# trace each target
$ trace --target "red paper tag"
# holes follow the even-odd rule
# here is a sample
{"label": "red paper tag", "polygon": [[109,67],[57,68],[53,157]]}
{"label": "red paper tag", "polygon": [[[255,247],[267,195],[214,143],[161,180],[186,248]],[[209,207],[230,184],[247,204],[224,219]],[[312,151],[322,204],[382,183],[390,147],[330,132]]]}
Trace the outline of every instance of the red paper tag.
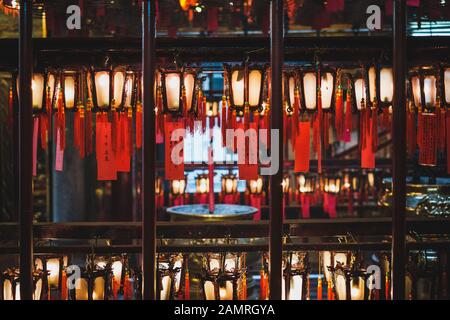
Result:
{"label": "red paper tag", "polygon": [[419,146],[419,164],[429,166],[435,166],[437,161],[437,118],[436,114],[428,113],[422,113],[420,121],[421,121],[420,132],[419,136],[421,140]]}
{"label": "red paper tag", "polygon": [[123,152],[116,154],[116,168],[118,172],[130,172],[130,164],[131,160],[130,155]]}
{"label": "red paper tag", "polygon": [[310,165],[310,124],[309,120],[304,122],[300,122],[298,128],[299,126],[298,134],[296,138],[295,151],[295,165],[294,172],[308,172]]}
{"label": "red paper tag", "polygon": [[250,123],[248,128],[252,130],[250,132],[249,139],[245,138],[244,124],[241,122],[236,124],[237,131],[237,135],[244,135],[244,138],[240,137],[237,140],[245,141],[244,147],[235,145],[238,149],[238,157],[239,179],[242,180],[250,180],[258,178],[258,171],[257,154],[258,150],[257,133],[257,125],[254,123]]}
{"label": "red paper tag", "polygon": [[33,151],[32,158],[32,172],[33,176],[36,176],[37,172],[37,149],[38,141],[39,123],[39,119],[38,117],[34,117],[33,120],[33,146],[32,153]]}
{"label": "red paper tag", "polygon": [[96,132],[97,158],[97,179],[100,181],[113,180],[117,180],[116,162],[112,148],[111,123],[107,122],[101,122],[97,123]]}
{"label": "red paper tag", "polygon": [[[177,180],[184,179],[184,135],[179,135],[174,131],[178,129],[184,129],[184,125],[183,121],[178,121],[174,122],[165,122],[165,135],[166,139],[165,148],[165,180]],[[174,135],[172,138],[172,133]],[[172,149],[176,148],[176,150]]]}
{"label": "red paper tag", "polygon": [[62,135],[59,128],[58,130],[57,128],[56,135],[56,147],[55,166],[55,170],[58,171],[63,171],[64,154],[64,150],[62,146],[61,145]]}
{"label": "red paper tag", "polygon": [[364,168],[371,169],[375,168],[375,152],[373,142],[372,144],[374,129],[373,131],[371,125],[376,125],[375,122],[371,121],[367,121],[365,126],[368,126],[367,130],[364,130],[365,138],[364,136],[365,142],[360,142],[362,143],[361,150],[361,168]]}

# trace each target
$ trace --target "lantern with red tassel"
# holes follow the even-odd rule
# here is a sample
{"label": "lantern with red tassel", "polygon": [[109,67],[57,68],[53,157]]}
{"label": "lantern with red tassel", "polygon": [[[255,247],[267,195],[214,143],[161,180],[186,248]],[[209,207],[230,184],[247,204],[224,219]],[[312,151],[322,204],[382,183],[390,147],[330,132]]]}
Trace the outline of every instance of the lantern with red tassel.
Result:
{"label": "lantern with red tassel", "polygon": [[255,65],[250,65],[247,63],[243,63],[245,64],[232,66],[226,65],[224,67],[228,76],[223,79],[228,82],[226,85],[229,89],[230,102],[229,107],[232,119],[229,127],[235,129],[236,122],[235,117],[243,117],[245,126],[247,127],[251,121],[256,121],[256,118],[258,118],[262,102],[264,78],[265,74],[265,68]]}
{"label": "lantern with red tassel", "polygon": [[[446,132],[444,122],[440,119],[445,117],[445,113],[441,112],[440,99],[438,95],[438,77],[434,68],[430,67],[421,67],[414,69],[411,73],[411,84],[414,103],[418,111],[417,128],[417,142],[419,149],[419,165],[428,166],[435,166],[437,163],[437,156],[440,145],[440,140],[446,140],[439,137],[445,136]],[[438,125],[442,122],[442,126]]]}
{"label": "lantern with red tassel", "polygon": [[311,198],[315,191],[316,181],[316,176],[308,174],[301,174],[297,176],[297,187],[299,198],[301,205],[301,214],[304,219],[310,218],[310,210]]}
{"label": "lantern with red tassel", "polygon": [[207,204],[208,202],[209,188],[209,178],[208,174],[200,174],[195,178],[196,190],[195,196],[194,198],[194,202],[200,204]]}
{"label": "lantern with red tassel", "polygon": [[170,204],[174,206],[183,205],[185,204],[186,190],[186,183],[187,179],[185,176],[185,179],[177,180],[171,180],[170,182],[171,184],[170,189],[169,200]]}

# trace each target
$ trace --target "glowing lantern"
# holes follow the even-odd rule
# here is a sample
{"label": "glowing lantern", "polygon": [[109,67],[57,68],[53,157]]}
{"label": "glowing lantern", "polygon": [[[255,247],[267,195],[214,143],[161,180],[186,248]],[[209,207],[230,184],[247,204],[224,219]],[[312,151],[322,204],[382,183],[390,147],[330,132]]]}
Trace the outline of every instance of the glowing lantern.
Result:
{"label": "glowing lantern", "polygon": [[308,257],[307,253],[301,252],[290,252],[284,255],[282,263],[283,272],[282,287],[282,300],[307,300],[307,290],[308,268]]}
{"label": "glowing lantern", "polygon": [[112,78],[112,74],[111,70],[99,70],[92,73],[94,79],[92,80],[93,88],[93,102],[96,107],[104,110],[109,108],[111,104],[111,100],[113,97],[111,91],[111,87],[113,82],[111,78]]}
{"label": "glowing lantern", "polygon": [[166,254],[158,254],[158,278],[159,278],[157,291],[160,292],[160,300],[173,300],[181,288],[181,277],[183,265],[183,256],[180,254],[174,254],[170,255]]}
{"label": "glowing lantern", "polygon": [[235,194],[237,191],[237,186],[238,180],[236,176],[232,174],[222,175],[222,192],[225,194]]}
{"label": "glowing lantern", "polygon": [[[71,300],[107,300],[109,297],[111,285],[111,270],[109,264],[105,264],[104,268],[97,266],[93,269],[82,270],[80,277],[75,280],[75,288],[69,290],[69,295]],[[73,274],[68,273],[68,278]]]}
{"label": "glowing lantern", "polygon": [[56,290],[61,291],[62,285],[62,279],[63,279],[62,275],[63,271],[68,265],[68,256],[40,256],[35,259],[35,265],[37,270],[42,270],[46,276],[47,284],[50,291]]}
{"label": "glowing lantern", "polygon": [[282,189],[284,194],[286,194],[290,192],[290,178],[289,174],[285,174],[283,177],[282,184]]}
{"label": "glowing lantern", "polygon": [[[302,74],[301,78],[302,84],[302,94],[303,106],[307,109],[305,110],[313,111],[317,109],[317,102],[318,94],[321,93],[322,109],[326,111],[331,109],[334,94],[335,78],[334,72],[330,70],[321,70],[321,75],[319,80],[317,72],[313,71],[306,71]],[[316,90],[320,86],[320,91]]]}
{"label": "glowing lantern", "polygon": [[432,68],[421,68],[412,73],[411,82],[413,98],[415,106],[419,108],[431,108],[436,107],[437,93],[437,78],[435,73]]}
{"label": "glowing lantern", "polygon": [[[8,269],[0,275],[0,288],[3,292],[0,292],[0,296],[2,300],[21,300],[20,293],[20,271],[17,269]],[[34,287],[33,294],[33,300],[40,300],[43,298],[44,286],[44,272],[41,270],[35,270],[33,273],[33,283]]]}
{"label": "glowing lantern", "polygon": [[238,300],[238,293],[241,292],[245,270],[245,253],[225,253],[223,254],[209,254],[204,258],[201,278],[202,290],[205,300]]}
{"label": "glowing lantern", "polygon": [[209,178],[207,174],[201,174],[196,177],[196,192],[199,194],[205,194],[209,192]]}
{"label": "glowing lantern", "polygon": [[383,107],[387,107],[391,105],[392,104],[393,96],[394,85],[393,84],[393,69],[389,67],[382,67],[380,70],[380,95],[379,93],[380,103],[381,103]]}
{"label": "glowing lantern", "polygon": [[323,188],[324,192],[331,194],[338,194],[340,191],[341,184],[341,180],[340,177],[336,176],[329,175],[324,177],[324,184]]}
{"label": "glowing lantern", "polygon": [[450,108],[450,67],[446,67],[448,68],[444,68],[442,73],[441,78],[442,83],[441,88],[443,88],[443,90],[441,89],[443,93],[443,100],[448,109],[449,106]]}
{"label": "glowing lantern", "polygon": [[79,84],[79,73],[76,71],[63,71],[61,81],[62,86],[63,98],[64,107],[67,109],[73,109],[76,105],[79,99],[79,92],[78,88]]}
{"label": "glowing lantern", "polygon": [[262,177],[258,177],[258,179],[252,180],[247,180],[247,190],[248,190],[250,194],[257,195],[262,193],[263,191],[263,181]]}
{"label": "glowing lantern", "polygon": [[[188,112],[194,110],[196,102],[196,92],[197,72],[192,69],[185,69],[181,70],[172,70],[174,71],[164,70],[160,70],[161,86],[163,95],[164,113],[169,113],[177,115],[181,115],[184,111]],[[186,105],[183,107],[183,97],[185,97]]]}
{"label": "glowing lantern", "polygon": [[299,192],[303,194],[311,194],[315,192],[316,181],[315,176],[311,175],[309,175],[301,174],[297,176],[297,187]]}

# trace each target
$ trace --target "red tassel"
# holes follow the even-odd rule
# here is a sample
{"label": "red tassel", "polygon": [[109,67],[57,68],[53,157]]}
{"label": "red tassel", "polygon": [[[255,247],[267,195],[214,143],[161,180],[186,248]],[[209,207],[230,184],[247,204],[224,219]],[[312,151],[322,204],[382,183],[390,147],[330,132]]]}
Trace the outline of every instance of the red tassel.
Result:
{"label": "red tassel", "polygon": [[301,195],[300,193],[301,207],[301,211],[302,217],[303,219],[307,219],[310,218],[310,196],[307,194],[302,193]]}
{"label": "red tassel", "polygon": [[436,109],[438,120],[438,151],[440,152],[444,152],[446,148],[446,113],[445,109],[439,107]]}
{"label": "red tassel", "polygon": [[140,102],[138,102],[136,108],[136,148],[139,149],[142,147],[142,106]]}
{"label": "red tassel", "polygon": [[345,125],[344,132],[344,136],[343,138],[345,142],[349,142],[351,141],[352,123],[352,104],[351,91],[349,88],[347,91],[345,105],[345,122],[344,127]]}
{"label": "red tassel", "polygon": [[372,134],[371,132],[372,144],[372,151],[375,153],[377,149],[378,145],[378,110],[374,109],[372,109],[371,120],[371,125],[370,123]]}
{"label": "red tassel", "polygon": [[330,143],[329,130],[331,123],[330,119],[331,115],[329,112],[325,112],[323,115],[323,137],[324,149],[327,150],[329,146]]}
{"label": "red tassel", "polygon": [[47,145],[48,139],[47,140],[48,128],[48,118],[46,114],[40,114],[39,117],[40,127],[40,131],[41,147],[44,151],[47,149]]}
{"label": "red tassel", "polygon": [[132,300],[133,296],[133,292],[131,283],[130,278],[128,274],[126,274],[124,281],[124,300]]}
{"label": "red tassel", "polygon": [[57,112],[55,122],[56,122],[55,131],[55,141],[56,139],[56,135],[59,131],[60,138],[59,136],[60,142],[59,140],[60,144],[59,147],[62,152],[65,148],[66,143],[65,124],[65,113],[63,105],[62,91],[61,88],[58,95]]}
{"label": "red tassel", "polygon": [[438,146],[437,127],[437,115],[432,113],[422,113],[420,119],[420,128],[419,135],[420,139],[419,148],[419,164],[427,166],[435,166],[437,163],[437,150]]}
{"label": "red tassel", "polygon": [[67,300],[68,295],[67,284],[67,276],[65,270],[62,271],[61,284],[61,300]]}
{"label": "red tassel", "polygon": [[189,270],[186,265],[185,281],[184,288],[184,300],[190,300],[190,281]]}
{"label": "red tassel", "polygon": [[13,124],[14,114],[13,116],[14,108],[13,109],[14,102],[13,95],[13,91],[12,87],[10,87],[9,92],[9,96],[8,103],[9,101],[8,119],[8,123],[10,128],[12,129],[13,128]]}
{"label": "red tassel", "polygon": [[343,91],[341,86],[339,83],[336,94],[335,109],[335,125],[337,137],[338,142],[339,141],[344,141],[344,123],[343,96]]}
{"label": "red tassel", "polygon": [[267,298],[267,294],[266,281],[265,272],[263,267],[261,267],[260,274],[260,300],[266,300]]}

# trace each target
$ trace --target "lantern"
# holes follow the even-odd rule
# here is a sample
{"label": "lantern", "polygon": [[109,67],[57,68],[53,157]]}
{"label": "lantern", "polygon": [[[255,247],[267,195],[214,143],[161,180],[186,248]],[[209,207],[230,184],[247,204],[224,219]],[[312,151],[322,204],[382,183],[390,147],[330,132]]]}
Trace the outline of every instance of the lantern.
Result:
{"label": "lantern", "polygon": [[[42,110],[43,105],[45,104],[46,96],[46,90],[45,86],[46,82],[46,75],[42,73],[33,73],[31,86],[32,92],[32,106],[34,110]],[[20,93],[19,95],[20,85],[20,81],[19,77],[16,77],[16,82],[17,94],[20,100]]]}
{"label": "lantern", "polygon": [[436,251],[428,249],[429,250],[417,251],[411,251],[408,256],[408,261],[406,265],[405,294],[405,298],[411,300],[428,300],[435,299],[438,295],[438,285],[435,285],[439,282],[440,266],[444,262],[439,260],[443,257],[444,252],[439,255]]}
{"label": "lantern", "polygon": [[324,266],[330,271],[329,275],[333,285],[333,293],[337,301],[338,300],[366,300],[368,297],[368,290],[366,290],[366,281],[369,275],[367,274],[366,270],[361,267],[361,262],[353,255],[349,255],[346,262],[339,261],[337,256],[334,256],[334,261],[331,261],[331,265],[327,265],[324,259]]}
{"label": "lantern", "polygon": [[38,256],[35,260],[35,266],[36,270],[42,270],[44,273],[44,279],[46,280],[44,284],[46,288],[48,288],[50,292],[48,294],[52,299],[54,290],[61,292],[62,282],[66,278],[63,275],[64,270],[68,265],[68,256]]}
{"label": "lantern", "polygon": [[247,191],[251,194],[253,195],[260,194],[263,192],[263,180],[261,176],[260,175],[257,179],[247,180]]}
{"label": "lantern", "polygon": [[[161,84],[163,99],[163,112],[181,116],[185,112],[193,111],[196,104],[196,93],[197,71],[193,69],[185,69],[179,70],[160,70]],[[185,97],[185,105],[182,104]]]}
{"label": "lantern", "polygon": [[186,187],[186,179],[183,179],[179,180],[172,180],[171,183],[171,191],[172,195],[178,196],[179,195],[184,195]]}
{"label": "lantern", "polygon": [[436,107],[437,93],[437,77],[433,68],[427,67],[423,67],[417,69],[412,72],[411,79],[411,84],[414,103],[417,108],[432,108]]}
{"label": "lantern", "polygon": [[239,300],[239,293],[241,292],[244,285],[245,265],[245,253],[224,253],[222,254],[209,254],[204,258],[201,279],[202,289],[203,295],[205,300]]}
{"label": "lantern", "polygon": [[[317,109],[317,101],[319,92],[321,96],[322,108],[324,111],[331,110],[333,100],[335,83],[335,74],[334,70],[321,68],[320,73],[320,80],[316,71],[304,71],[301,76],[301,81],[303,106],[307,109],[305,110],[313,111]],[[320,93],[317,89],[320,88]]]}
{"label": "lantern", "polygon": [[290,175],[288,174],[284,174],[282,182],[282,189],[284,194],[289,194],[290,192]]}
{"label": "lantern", "polygon": [[92,85],[92,99],[94,106],[102,110],[107,110],[111,105],[111,101],[113,97],[112,86],[114,82],[112,79],[113,73],[110,69],[104,69],[100,70],[95,70],[90,73],[91,77],[94,77],[87,83]]}
{"label": "lantern", "polygon": [[307,253],[303,252],[289,252],[283,256],[282,266],[283,270],[282,289],[282,300],[307,300],[307,280],[309,275],[308,258]]}
{"label": "lantern", "polygon": [[207,194],[209,191],[209,178],[207,174],[201,174],[196,177],[196,192],[199,194]]}
{"label": "lantern", "polygon": [[339,194],[340,190],[341,181],[340,177],[332,175],[328,175],[324,177],[324,183],[323,190],[326,194],[327,193],[335,195]]}
{"label": "lantern", "polygon": [[[1,291],[0,294],[1,300],[21,300],[20,293],[20,271],[14,268],[12,269],[8,269],[0,275],[0,287]],[[44,272],[41,270],[33,270],[33,283],[34,287],[33,296],[33,300],[40,300],[43,298],[44,286]]]}
{"label": "lantern", "polygon": [[297,176],[297,186],[299,193],[304,194],[311,194],[315,192],[316,178],[314,175],[301,174]]}
{"label": "lantern", "polygon": [[449,108],[450,106],[450,67],[444,67],[446,68],[442,68],[441,79],[441,91],[443,94],[443,100],[447,108]]}
{"label": "lantern", "polygon": [[361,75],[354,77],[354,81],[353,90],[355,98],[354,100],[356,105],[356,109],[359,111],[365,108],[366,107],[367,95],[366,81],[362,75]]}
{"label": "lantern", "polygon": [[248,107],[252,110],[258,110],[260,107],[262,102],[263,82],[265,70],[264,68],[258,66],[243,64],[244,65],[232,67],[225,65],[225,69],[227,69],[229,75],[228,79],[229,83],[224,85],[230,88],[231,106],[234,110],[237,110],[239,116],[243,116],[244,107]]}
{"label": "lantern", "polygon": [[111,109],[127,109],[132,107],[135,103],[138,98],[137,95],[137,86],[139,82],[137,79],[137,74],[130,70],[126,69],[122,67],[115,67],[112,72],[112,87],[110,88],[111,100]]}
{"label": "lantern", "polygon": [[110,279],[112,285],[110,289],[112,293],[114,298],[117,299],[118,295],[124,293],[124,284],[125,280],[126,268],[128,261],[127,255],[123,254],[124,255],[100,256],[94,256],[94,262],[96,269],[101,270],[111,270]]}
{"label": "lantern", "polygon": [[[75,279],[75,288],[69,290],[69,296],[71,300],[107,300],[109,297],[111,285],[111,276],[112,278],[111,266],[105,263],[104,268],[97,266],[93,268],[82,269],[81,273],[79,278]],[[68,273],[69,278],[73,273]]]}
{"label": "lantern", "polygon": [[235,194],[237,191],[237,186],[238,180],[236,176],[236,175],[230,173],[222,176],[222,192],[229,195],[231,194]]}
{"label": "lantern", "polygon": [[75,70],[66,70],[61,73],[61,85],[63,96],[63,103],[65,108],[71,110],[69,109],[74,109],[80,99],[79,94],[80,93],[79,88],[79,72]]}
{"label": "lantern", "polygon": [[173,300],[178,293],[181,287],[181,278],[183,263],[183,256],[180,254],[158,254],[158,276],[159,280],[157,284],[157,291],[160,292],[160,300]]}

